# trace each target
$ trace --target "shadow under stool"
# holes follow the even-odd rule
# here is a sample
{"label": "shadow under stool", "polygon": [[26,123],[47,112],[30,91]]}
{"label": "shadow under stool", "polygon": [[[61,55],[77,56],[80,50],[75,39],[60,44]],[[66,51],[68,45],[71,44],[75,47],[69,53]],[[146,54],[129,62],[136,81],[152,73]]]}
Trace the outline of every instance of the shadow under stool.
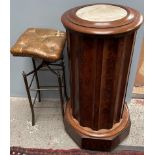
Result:
{"label": "shadow under stool", "polygon": [[[64,115],[64,101],[63,92],[66,99],[67,101],[68,99],[66,88],[65,75],[65,69],[63,53],[64,45],[65,47],[66,36],[65,32],[59,31],[54,29],[34,28],[29,28],[21,35],[15,44],[11,49],[12,56],[16,56],[31,57],[33,65],[33,70],[28,73],[23,72],[23,76],[26,90],[29,102],[32,115],[32,125],[35,125],[35,119],[34,106],[37,96],[40,103],[41,99],[41,91],[58,90],[60,95],[61,107],[63,117]],[[57,78],[58,84],[58,86],[41,86],[39,82],[38,73],[41,70],[47,70],[54,74]],[[39,58],[42,62],[38,65],[36,65],[35,57],[36,58]],[[31,91],[36,91],[36,94],[33,100],[32,99],[31,95]],[[34,78],[36,82],[36,88],[32,90],[32,83],[34,82]],[[31,76],[31,80],[29,82],[28,79],[29,76]]]}

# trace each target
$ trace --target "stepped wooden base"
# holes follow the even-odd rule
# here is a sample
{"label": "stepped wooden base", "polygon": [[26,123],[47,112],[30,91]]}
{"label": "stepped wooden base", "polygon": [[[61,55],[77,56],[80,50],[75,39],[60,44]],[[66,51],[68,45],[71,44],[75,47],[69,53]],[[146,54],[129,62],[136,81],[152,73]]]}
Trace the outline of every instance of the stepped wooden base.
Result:
{"label": "stepped wooden base", "polygon": [[126,103],[125,105],[123,114],[122,118],[119,123],[114,124],[112,128],[110,129],[101,129],[97,131],[90,129],[92,128],[84,127],[80,126],[79,122],[74,118],[73,119],[71,105],[70,101],[68,101],[66,108],[64,120],[65,128],[67,132],[79,146],[83,149],[100,150],[105,151],[109,151],[115,148],[129,133],[131,123],[130,120],[128,109]]}

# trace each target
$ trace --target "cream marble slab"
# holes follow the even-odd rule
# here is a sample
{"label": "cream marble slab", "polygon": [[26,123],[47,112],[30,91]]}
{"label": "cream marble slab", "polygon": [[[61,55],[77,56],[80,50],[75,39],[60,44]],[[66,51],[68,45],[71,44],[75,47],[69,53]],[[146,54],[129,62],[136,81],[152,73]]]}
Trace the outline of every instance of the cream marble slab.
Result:
{"label": "cream marble slab", "polygon": [[103,4],[99,4],[97,5],[93,5],[81,8],[82,9],[77,10],[76,15],[80,18],[84,20],[96,22],[106,22],[113,21],[121,19],[127,15],[127,11],[124,9],[120,7],[111,5]]}

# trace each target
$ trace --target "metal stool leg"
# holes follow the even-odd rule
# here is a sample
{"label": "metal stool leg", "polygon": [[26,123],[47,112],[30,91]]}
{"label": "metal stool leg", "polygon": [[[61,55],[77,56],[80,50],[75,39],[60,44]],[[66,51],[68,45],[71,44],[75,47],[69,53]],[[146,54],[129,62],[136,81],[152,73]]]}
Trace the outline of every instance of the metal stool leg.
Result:
{"label": "metal stool leg", "polygon": [[57,77],[58,76],[59,89],[60,95],[61,107],[63,118],[64,116],[64,102],[62,92],[62,83],[60,74],[58,73]]}
{"label": "metal stool leg", "polygon": [[67,101],[68,99],[68,97],[66,87],[66,83],[65,72],[65,68],[64,61],[62,61],[62,66],[63,78],[64,90],[64,94]]}
{"label": "metal stool leg", "polygon": [[28,98],[31,110],[32,116],[32,126],[36,125],[35,124],[35,118],[33,106],[30,93],[28,85],[27,78],[26,74],[23,72],[23,76],[25,85]]}
{"label": "metal stool leg", "polygon": [[62,79],[60,73],[61,72],[57,72],[54,70],[47,64],[48,69],[57,76],[58,80],[59,87],[60,99],[61,103],[61,107],[63,118],[64,116],[64,101],[62,91]]}
{"label": "metal stool leg", "polygon": [[[37,87],[37,89],[40,89],[39,81],[37,72],[36,67],[35,61],[33,57],[32,59],[33,65],[35,73],[34,72],[36,81]],[[40,103],[41,99],[41,95],[40,90],[36,90],[38,91],[38,100]]]}

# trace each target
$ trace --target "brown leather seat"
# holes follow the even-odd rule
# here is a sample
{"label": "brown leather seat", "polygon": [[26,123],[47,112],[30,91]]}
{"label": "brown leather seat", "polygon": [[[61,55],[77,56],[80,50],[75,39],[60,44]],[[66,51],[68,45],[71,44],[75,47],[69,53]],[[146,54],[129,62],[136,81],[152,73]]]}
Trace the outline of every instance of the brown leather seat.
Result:
{"label": "brown leather seat", "polygon": [[60,59],[62,54],[63,49],[65,44],[66,36],[65,32],[59,31],[52,29],[34,28],[29,28],[21,35],[15,44],[11,49],[11,53],[15,56],[26,56],[30,57],[39,58],[48,61],[56,61]]}

